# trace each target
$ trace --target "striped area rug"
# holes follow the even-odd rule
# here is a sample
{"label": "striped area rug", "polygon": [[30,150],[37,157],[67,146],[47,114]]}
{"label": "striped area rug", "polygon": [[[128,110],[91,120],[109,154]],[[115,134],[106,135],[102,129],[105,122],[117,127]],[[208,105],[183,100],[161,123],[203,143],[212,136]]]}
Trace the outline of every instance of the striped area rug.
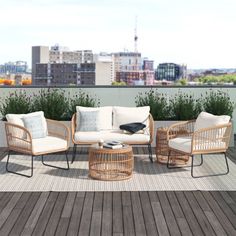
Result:
{"label": "striped area rug", "polygon": [[[34,174],[32,178],[26,178],[6,172],[5,168],[6,162],[6,156],[0,161],[0,191],[165,191],[208,190],[226,190],[224,191],[236,190],[236,164],[228,159],[230,171],[228,175],[214,176],[210,177],[192,178],[189,167],[185,167],[178,169],[167,169],[165,165],[159,164],[157,162],[149,163],[148,154],[135,154],[134,171],[131,179],[120,181],[101,181],[92,179],[88,177],[88,154],[77,155],[77,159],[70,167],[70,171],[56,169],[42,165],[40,157],[35,157],[34,162]],[[195,175],[203,175],[224,173],[226,169],[223,155],[206,155],[202,166],[193,168]],[[14,155],[11,159],[11,163],[9,167],[15,171],[19,171],[22,173],[29,173],[30,169],[30,157],[22,155]],[[66,166],[62,155],[52,155],[44,158],[54,165]],[[200,161],[200,157],[195,157],[196,162]]]}

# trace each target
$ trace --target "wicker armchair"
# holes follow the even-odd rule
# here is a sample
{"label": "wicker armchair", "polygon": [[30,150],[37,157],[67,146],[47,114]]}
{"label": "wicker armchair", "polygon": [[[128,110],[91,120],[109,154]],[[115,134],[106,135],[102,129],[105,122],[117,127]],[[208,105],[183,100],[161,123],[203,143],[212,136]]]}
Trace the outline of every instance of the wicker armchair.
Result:
{"label": "wicker armchair", "polygon": [[[34,156],[42,156],[42,163],[47,166],[67,170],[69,169],[69,165],[68,161],[67,152],[69,145],[70,131],[68,127],[58,121],[46,119],[47,125],[48,134],[45,138],[41,138],[33,139],[30,132],[25,127],[11,123],[7,122],[5,124],[7,145],[8,147],[8,156],[6,165],[6,169],[8,172],[16,174],[27,177],[33,177],[33,160]],[[11,152],[15,152],[24,154],[31,155],[31,174],[27,175],[9,170],[9,161]],[[65,152],[65,155],[67,163],[67,167],[65,168],[60,167],[48,164],[45,163],[43,157],[48,154],[55,153],[59,152]]]}
{"label": "wicker armchair", "polygon": [[232,126],[231,122],[226,124],[218,125],[207,128],[200,129],[196,131],[194,130],[195,126],[195,120],[190,120],[192,121],[187,121],[179,122],[170,126],[167,131],[168,147],[169,149],[167,165],[168,168],[180,168],[177,166],[173,166],[175,160],[171,160],[170,155],[171,151],[175,151],[183,154],[184,155],[188,155],[192,157],[191,166],[191,173],[192,177],[197,177],[193,175],[194,159],[194,155],[201,155],[201,161],[199,165],[202,165],[203,161],[203,155],[206,154],[223,153],[225,158],[227,171],[222,174],[228,174],[229,170],[226,153],[229,145],[231,134]]}

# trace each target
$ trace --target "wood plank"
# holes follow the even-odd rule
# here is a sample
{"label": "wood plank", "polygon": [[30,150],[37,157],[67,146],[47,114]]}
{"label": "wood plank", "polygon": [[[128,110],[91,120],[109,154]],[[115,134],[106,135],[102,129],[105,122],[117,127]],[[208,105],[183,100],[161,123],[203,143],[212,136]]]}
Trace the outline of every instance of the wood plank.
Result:
{"label": "wood plank", "polygon": [[20,235],[24,227],[24,226],[28,219],[31,213],[35,206],[35,205],[39,198],[41,194],[40,192],[33,192],[30,196],[27,203],[24,208],[21,212],[11,231],[10,234],[11,235]]}
{"label": "wood plank", "polygon": [[148,192],[140,192],[140,197],[142,208],[146,230],[147,235],[158,235],[158,231],[157,230],[155,221],[150,201],[148,194]]}
{"label": "wood plank", "polygon": [[236,227],[236,216],[232,210],[225,201],[219,192],[213,191],[212,190],[211,194],[217,203],[221,208],[224,213],[225,216],[227,216],[232,225]]}
{"label": "wood plank", "polygon": [[123,228],[122,209],[121,192],[113,192],[113,225],[113,234],[122,234],[124,233]]}
{"label": "wood plank", "polygon": [[69,225],[70,218],[72,213],[74,203],[76,195],[76,192],[69,192],[67,196],[63,210],[61,216],[59,223],[57,227],[56,235],[59,236],[63,235],[62,236],[67,234],[67,230]]}
{"label": "wood plank", "polygon": [[80,226],[79,230],[79,234],[77,234],[83,236],[85,235],[89,235],[90,230],[90,226],[92,214],[93,203],[94,199],[94,192],[87,192],[85,196],[85,198],[83,210]]}
{"label": "wood plank", "polygon": [[206,200],[214,213],[218,219],[220,221],[222,226],[227,233],[227,234],[232,235],[236,235],[236,231],[232,225],[229,220],[225,215],[217,203],[209,192],[202,192],[203,195]]}
{"label": "wood plank", "polygon": [[152,210],[154,215],[155,221],[159,235],[164,236],[168,236],[170,235],[168,229],[163,212],[156,192],[149,192],[150,201],[151,201]]}
{"label": "wood plank", "polygon": [[193,234],[194,235],[203,236],[204,234],[193,212],[184,194],[184,192],[178,191],[176,192],[175,193],[177,198],[183,212],[191,230]]}
{"label": "wood plank", "polygon": [[122,205],[124,228],[124,235],[129,235],[127,236],[135,235],[134,224],[132,208],[130,192],[122,192]]}
{"label": "wood plank", "polygon": [[107,236],[112,235],[112,192],[104,192],[103,203],[102,220],[102,234],[100,235]]}
{"label": "wood plank", "polygon": [[32,233],[36,225],[40,215],[44,207],[49,196],[49,192],[42,192],[42,193],[39,198],[33,210],[24,227],[22,234],[25,235],[32,235]]}
{"label": "wood plank", "polygon": [[201,208],[194,196],[192,192],[186,192],[184,193],[195,215],[203,231],[206,235],[215,235],[215,233],[205,214],[204,213]]}
{"label": "wood plank", "polygon": [[215,234],[220,236],[222,235],[226,235],[226,233],[215,215],[211,209],[207,202],[203,196],[200,191],[197,191],[193,192],[194,195],[199,204],[211,225],[212,225],[212,227],[215,232]]}
{"label": "wood plank", "polygon": [[6,205],[2,210],[0,214],[0,229],[4,223],[7,219],[13,209],[22,195],[22,192],[16,192],[8,202]]}
{"label": "wood plank", "polygon": [[9,199],[11,199],[14,194],[14,192],[6,192],[4,193],[3,191],[3,194],[0,200],[0,213],[6,205],[8,203]]}
{"label": "wood plank", "polygon": [[182,210],[174,193],[174,192],[167,191],[166,194],[170,204],[175,217],[178,225],[181,232],[181,235],[185,235],[188,236],[192,235],[192,233],[186,220]]}
{"label": "wood plank", "polygon": [[93,208],[91,223],[90,232],[90,236],[94,236],[102,234],[101,233],[102,223],[102,219],[103,197],[103,192],[95,192]]}
{"label": "wood plank", "polygon": [[78,234],[79,230],[80,222],[82,217],[83,205],[84,207],[85,193],[83,192],[77,192],[73,208],[72,214],[70,219],[69,228],[68,226],[67,236],[73,236]]}
{"label": "wood plank", "polygon": [[55,204],[58,196],[60,194],[57,192],[51,192],[44,208],[41,215],[40,216],[38,220],[34,230],[32,234],[33,235],[38,236],[43,235],[44,232],[48,222],[51,214],[53,210]]}
{"label": "wood plank", "polygon": [[0,231],[0,235],[8,235],[10,232],[13,226],[17,220],[21,212],[27,203],[29,198],[31,194],[30,192],[25,192],[27,193],[23,193],[21,197],[17,203],[17,204],[14,208],[4,224]]}
{"label": "wood plank", "polygon": [[228,192],[223,191],[221,192],[220,193],[224,200],[230,207],[234,213],[235,215],[236,213],[236,202],[233,200]]}
{"label": "wood plank", "polygon": [[145,236],[146,234],[145,224],[142,210],[141,201],[140,202],[139,192],[131,192],[131,198],[132,204],[133,216],[134,220],[135,234],[138,236]]}
{"label": "wood plank", "polygon": [[52,213],[50,217],[44,233],[44,235],[46,235],[50,236],[55,234],[57,227],[58,224],[60,219],[61,213],[63,209],[63,207],[65,203],[67,196],[68,193],[66,192],[60,192],[56,202]]}
{"label": "wood plank", "polygon": [[181,235],[181,234],[176,221],[173,213],[169,202],[165,192],[158,192],[158,197],[162,207],[163,213],[165,217],[168,228],[169,231],[171,235]]}

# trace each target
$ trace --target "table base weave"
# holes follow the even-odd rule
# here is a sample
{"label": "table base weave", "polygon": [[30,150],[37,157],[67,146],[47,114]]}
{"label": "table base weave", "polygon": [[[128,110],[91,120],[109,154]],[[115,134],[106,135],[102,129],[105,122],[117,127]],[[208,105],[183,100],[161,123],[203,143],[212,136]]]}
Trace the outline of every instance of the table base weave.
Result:
{"label": "table base weave", "polygon": [[109,181],[118,180],[122,180],[130,178],[132,176],[133,166],[133,156],[132,147],[127,147],[129,148],[114,150],[108,149],[102,148],[104,149],[99,149],[91,148],[89,152],[89,173],[90,177],[95,179],[102,180],[111,180]]}

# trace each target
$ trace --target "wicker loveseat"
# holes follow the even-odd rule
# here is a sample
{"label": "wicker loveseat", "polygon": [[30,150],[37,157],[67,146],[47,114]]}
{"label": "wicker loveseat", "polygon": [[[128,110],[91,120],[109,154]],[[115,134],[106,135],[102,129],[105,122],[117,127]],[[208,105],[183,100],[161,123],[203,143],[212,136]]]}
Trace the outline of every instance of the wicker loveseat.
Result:
{"label": "wicker loveseat", "polygon": [[[99,142],[101,140],[107,141],[108,140],[118,140],[126,144],[135,145],[147,145],[148,147],[150,160],[153,161],[152,156],[151,144],[153,140],[154,128],[153,119],[150,113],[150,107],[127,107],[111,106],[94,108],[82,107],[76,107],[77,112],[73,115],[72,119],[71,126],[72,141],[74,144],[72,164],[75,158],[77,145],[87,145]],[[119,128],[120,125],[134,122],[141,122],[146,124],[146,128],[140,132],[132,134],[125,132]],[[96,112],[100,113],[100,118],[101,122],[99,128],[95,127],[86,129],[81,129],[81,124],[85,118],[87,123],[89,123],[88,119]],[[90,121],[94,125],[95,122],[94,119]]]}

